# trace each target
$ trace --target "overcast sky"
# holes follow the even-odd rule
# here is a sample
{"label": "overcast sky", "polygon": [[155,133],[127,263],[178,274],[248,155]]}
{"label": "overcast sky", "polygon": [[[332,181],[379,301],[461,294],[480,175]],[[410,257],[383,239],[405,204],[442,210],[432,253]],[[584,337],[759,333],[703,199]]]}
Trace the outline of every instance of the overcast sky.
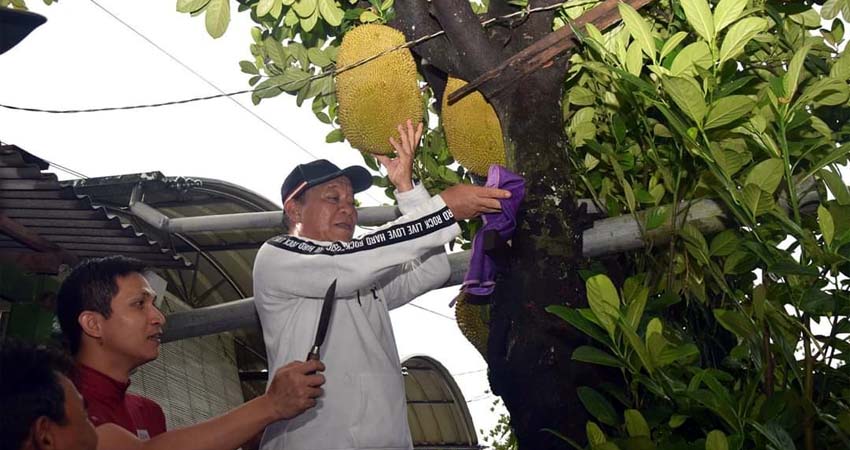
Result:
{"label": "overcast sky", "polygon": [[[39,0],[28,0],[30,9],[46,16],[49,21],[0,59],[0,104],[49,109],[74,109],[154,103],[219,93],[201,77],[227,92],[246,89],[248,76],[240,72],[237,61],[250,58],[250,20],[246,14],[236,14],[225,36],[215,41],[205,33],[203,18],[176,13],[174,1],[126,0],[65,1],[46,8]],[[224,180],[248,188],[280,204],[279,188],[283,178],[295,165],[323,157],[340,165],[363,164],[360,155],[345,144],[326,144],[324,138],[331,128],[315,119],[306,101],[303,108],[296,107],[294,96],[283,95],[253,107],[249,95],[221,99],[155,109],[61,115],[14,111],[0,107],[0,141],[16,145],[37,156],[91,177],[159,171],[168,176],[196,176]],[[408,305],[391,313],[401,357],[419,354],[435,357],[449,369],[465,395],[477,429],[490,430],[498,416],[490,411],[494,397],[487,395],[486,364],[458,330],[448,303],[456,292],[455,288],[432,293],[413,302],[441,315]],[[375,188],[370,196],[358,196],[366,206],[387,199]],[[201,76],[196,75],[155,47],[158,46]],[[61,179],[77,178],[53,168]],[[108,13],[115,15],[145,37],[137,34]]]}

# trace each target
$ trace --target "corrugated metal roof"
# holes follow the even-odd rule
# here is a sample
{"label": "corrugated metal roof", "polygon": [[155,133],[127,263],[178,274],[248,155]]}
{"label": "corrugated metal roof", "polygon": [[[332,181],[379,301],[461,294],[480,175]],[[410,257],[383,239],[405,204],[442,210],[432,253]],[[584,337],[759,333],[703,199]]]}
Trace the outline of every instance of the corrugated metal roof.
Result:
{"label": "corrugated metal roof", "polygon": [[406,372],[404,378],[408,410],[408,420],[412,438],[416,448],[425,449],[437,448],[444,449],[469,449],[478,447],[478,439],[464,397],[448,371],[443,365],[434,359],[426,356],[415,356],[405,360],[402,364]]}
{"label": "corrugated metal roof", "polygon": [[13,145],[1,145],[0,150],[0,217],[3,221],[0,230],[0,258],[5,261],[18,263],[38,272],[56,272],[62,263],[70,264],[88,258],[120,254],[137,258],[156,268],[186,268],[192,266],[188,261],[125,224],[105,209],[94,204],[90,198],[76,194],[73,189],[60,184],[54,174],[45,171],[50,167],[48,163]]}

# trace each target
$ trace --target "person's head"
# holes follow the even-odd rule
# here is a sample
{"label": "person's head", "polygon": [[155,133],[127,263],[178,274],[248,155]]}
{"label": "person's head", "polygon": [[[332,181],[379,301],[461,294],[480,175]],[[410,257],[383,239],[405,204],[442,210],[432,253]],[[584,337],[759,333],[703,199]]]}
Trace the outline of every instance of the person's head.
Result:
{"label": "person's head", "polygon": [[322,241],[348,241],[352,239],[357,219],[357,213],[354,202],[354,194],[369,188],[372,182],[371,176],[365,168],[354,166],[342,169],[326,160],[319,160],[297,166],[287,177],[282,187],[281,191],[284,208],[284,225],[290,233],[305,237]]}
{"label": "person's head", "polygon": [[0,415],[0,450],[96,450],[97,436],[94,428],[87,415],[82,398],[68,377],[72,364],[67,357],[56,351],[15,342],[6,342],[0,350],[0,403],[4,411]]}
{"label": "person's head", "polygon": [[159,355],[160,338],[165,319],[154,303],[156,295],[145,277],[146,266],[140,261],[120,256],[87,260],[75,267],[61,285],[57,298],[57,314],[59,322],[72,354],[76,355],[85,350],[104,352],[114,361],[120,361],[134,368],[154,359]]}

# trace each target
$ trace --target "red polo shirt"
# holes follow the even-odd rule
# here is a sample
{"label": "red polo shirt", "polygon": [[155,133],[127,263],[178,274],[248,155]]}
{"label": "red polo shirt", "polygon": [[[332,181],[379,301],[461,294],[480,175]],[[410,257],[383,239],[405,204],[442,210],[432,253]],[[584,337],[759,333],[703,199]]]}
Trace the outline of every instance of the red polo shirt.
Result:
{"label": "red polo shirt", "polygon": [[89,418],[95,427],[109,423],[118,425],[144,440],[151,438],[166,431],[166,423],[162,409],[158,404],[147,398],[126,392],[131,382],[119,382],[96,370],[83,365],[78,365],[75,380],[75,385],[86,402]]}

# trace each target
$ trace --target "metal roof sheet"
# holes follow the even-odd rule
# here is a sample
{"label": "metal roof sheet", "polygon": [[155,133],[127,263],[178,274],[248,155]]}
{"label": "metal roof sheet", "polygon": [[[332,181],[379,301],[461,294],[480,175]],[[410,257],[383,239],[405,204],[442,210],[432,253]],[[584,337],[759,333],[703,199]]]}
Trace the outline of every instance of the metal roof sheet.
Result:
{"label": "metal roof sheet", "polygon": [[45,172],[49,167],[48,163],[13,145],[0,145],[0,221],[0,258],[5,261],[21,263],[30,269],[41,272],[56,272],[61,264],[69,264],[89,258],[119,254],[137,258],[153,267],[162,268],[188,268],[191,263],[137,231],[131,226],[123,223],[106,209],[93,203],[90,197],[77,195],[71,187],[63,186],[52,173]]}

